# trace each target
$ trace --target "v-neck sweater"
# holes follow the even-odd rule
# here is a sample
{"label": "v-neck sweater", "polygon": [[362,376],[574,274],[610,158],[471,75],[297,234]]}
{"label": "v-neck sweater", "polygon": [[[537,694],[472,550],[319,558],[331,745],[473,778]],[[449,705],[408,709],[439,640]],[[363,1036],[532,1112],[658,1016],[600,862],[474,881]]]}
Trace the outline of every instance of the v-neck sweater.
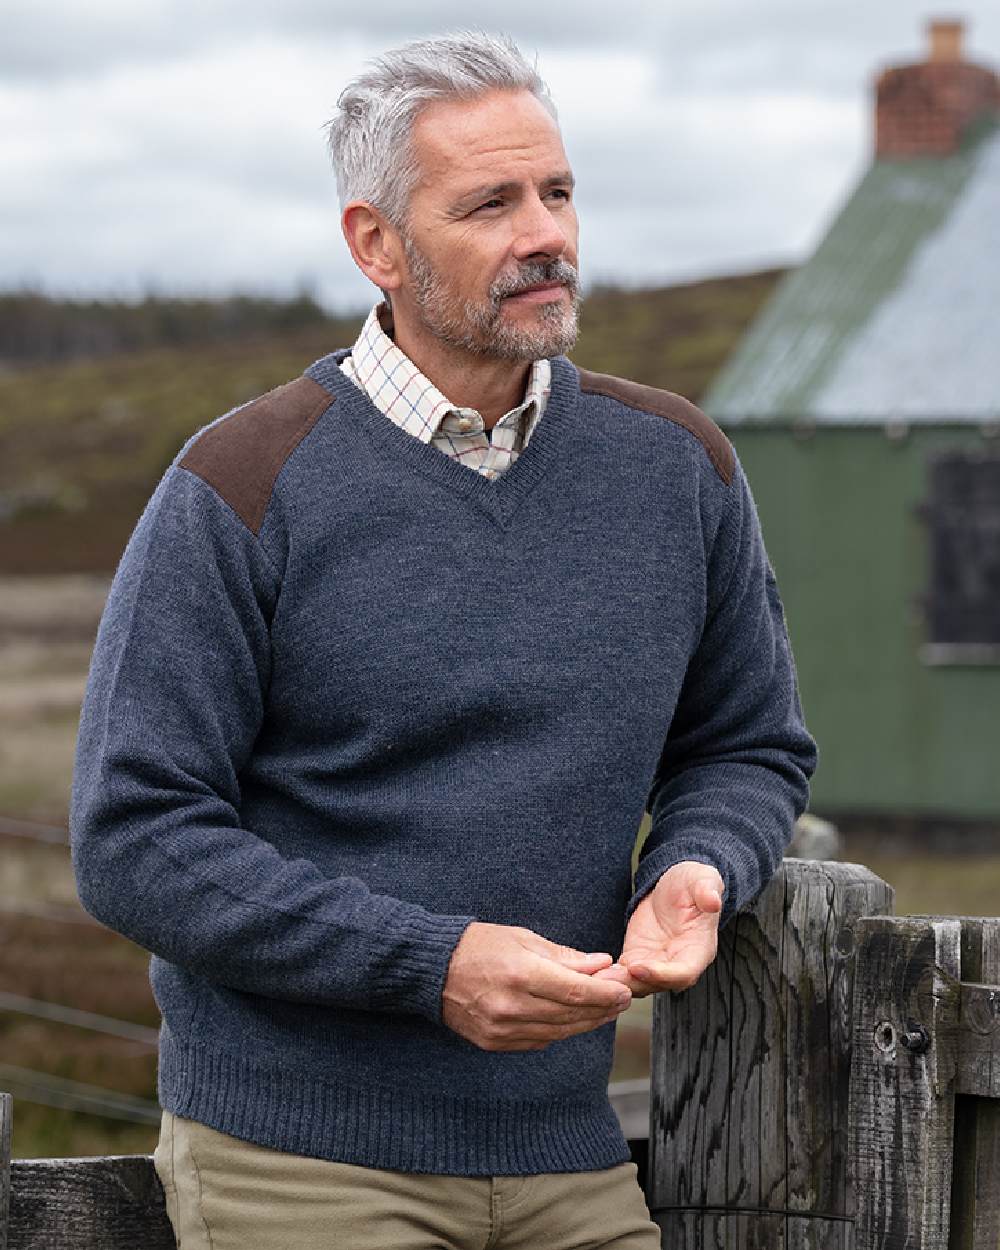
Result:
{"label": "v-neck sweater", "polygon": [[480,412],[452,404],[393,341],[391,315],[382,303],[371,310],[350,352],[342,360],[339,367],[387,418],[418,439],[491,479],[506,471],[528,443],[543,413],[550,391],[551,369],[549,359],[535,360],[530,366],[523,399],[487,430]]}
{"label": "v-neck sweater", "polygon": [[[775,868],[806,795],[816,749],[803,724],[782,610],[746,480],[727,440],[696,408],[667,393],[580,371],[564,357],[553,358],[550,404],[529,445],[504,475],[491,481],[395,427],[339,369],[344,351],[317,360],[301,378],[217,420],[187,443],[155,491],[123,556],[99,630],[81,722],[70,820],[79,895],[91,914],[152,952],[150,976],[162,1017],[158,1093],[164,1109],[277,1150],[383,1168],[468,1176],[604,1169],[629,1158],[607,1091],[615,1034],[613,1023],[530,1052],[482,1051],[442,1022],[442,992],[453,950],[472,919],[528,928],[562,945],[619,955],[628,916],[670,865],[686,859],[714,864],[725,879],[724,920],[754,896]],[[653,819],[633,885],[629,862],[645,808]]]}

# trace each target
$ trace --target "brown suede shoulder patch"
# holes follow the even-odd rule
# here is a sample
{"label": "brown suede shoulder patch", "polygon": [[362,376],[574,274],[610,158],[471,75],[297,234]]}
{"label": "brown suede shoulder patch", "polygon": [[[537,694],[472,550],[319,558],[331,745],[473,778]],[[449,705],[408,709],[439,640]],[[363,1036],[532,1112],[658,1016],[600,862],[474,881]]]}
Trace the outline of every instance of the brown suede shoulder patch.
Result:
{"label": "brown suede shoulder patch", "polygon": [[189,449],[178,464],[203,479],[227,502],[253,533],[259,533],[277,476],[288,458],[325,410],[334,402],[334,397],[316,381],[304,375],[270,391],[206,430]]}
{"label": "brown suede shoulder patch", "polygon": [[728,439],[718,426],[697,407],[679,395],[609,375],[578,369],[582,392],[599,394],[618,400],[630,407],[661,416],[685,428],[699,439],[721,479],[728,485],[732,482],[735,466],[734,450]]}

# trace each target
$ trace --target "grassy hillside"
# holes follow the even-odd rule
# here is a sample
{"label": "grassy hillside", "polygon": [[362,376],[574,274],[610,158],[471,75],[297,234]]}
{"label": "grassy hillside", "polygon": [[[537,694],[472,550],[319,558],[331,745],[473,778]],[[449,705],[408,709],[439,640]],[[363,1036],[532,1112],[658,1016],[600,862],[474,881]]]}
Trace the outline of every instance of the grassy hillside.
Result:
{"label": "grassy hillside", "polygon": [[785,271],[770,270],[758,273],[659,289],[628,291],[612,288],[594,290],[584,303],[580,339],[572,357],[578,365],[680,393],[697,404],[711,380]]}
{"label": "grassy hillside", "polygon": [[[331,321],[264,333],[257,331],[238,341],[137,349],[64,362],[6,367],[0,379],[0,573],[106,572],[113,568],[146,498],[184,440],[194,431],[227,410],[298,374],[311,360],[353,340],[360,321]],[[647,291],[596,290],[585,301],[580,341],[573,357],[579,365],[680,392],[696,401],[781,274],[770,272]]]}

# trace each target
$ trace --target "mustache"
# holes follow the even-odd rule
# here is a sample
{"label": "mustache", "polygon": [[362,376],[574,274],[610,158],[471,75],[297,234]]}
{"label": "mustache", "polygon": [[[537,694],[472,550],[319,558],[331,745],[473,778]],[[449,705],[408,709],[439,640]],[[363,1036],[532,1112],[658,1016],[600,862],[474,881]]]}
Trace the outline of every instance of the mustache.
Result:
{"label": "mustache", "polygon": [[497,307],[502,299],[515,295],[543,283],[557,282],[565,286],[573,297],[577,294],[579,283],[578,270],[570,263],[562,259],[555,259],[547,262],[532,262],[521,265],[515,273],[502,275],[491,285],[489,295]]}

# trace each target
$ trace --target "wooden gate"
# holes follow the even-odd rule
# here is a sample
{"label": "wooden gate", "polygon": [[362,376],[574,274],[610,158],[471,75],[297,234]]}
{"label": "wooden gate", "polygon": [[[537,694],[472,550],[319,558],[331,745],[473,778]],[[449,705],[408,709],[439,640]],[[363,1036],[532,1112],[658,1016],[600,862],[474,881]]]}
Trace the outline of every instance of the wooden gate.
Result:
{"label": "wooden gate", "polygon": [[692,991],[657,997],[654,1020],[648,1200],[670,1250],[999,1250],[1000,1233],[1000,919],[891,917],[892,891],[860,865],[788,861],[765,893],[723,931],[718,960]]}
{"label": "wooden gate", "polygon": [[[758,900],[726,926],[715,963],[691,991],[657,996],[654,1010],[646,1196],[668,1250],[997,1250],[1000,1245],[1000,919],[891,916],[892,889],[857,865],[788,860]],[[10,1097],[0,1094],[0,1250],[166,1250],[174,1245],[158,1180],[148,1157],[10,1161]],[[633,1084],[623,1094],[623,1122],[642,1121],[642,1091]]]}

